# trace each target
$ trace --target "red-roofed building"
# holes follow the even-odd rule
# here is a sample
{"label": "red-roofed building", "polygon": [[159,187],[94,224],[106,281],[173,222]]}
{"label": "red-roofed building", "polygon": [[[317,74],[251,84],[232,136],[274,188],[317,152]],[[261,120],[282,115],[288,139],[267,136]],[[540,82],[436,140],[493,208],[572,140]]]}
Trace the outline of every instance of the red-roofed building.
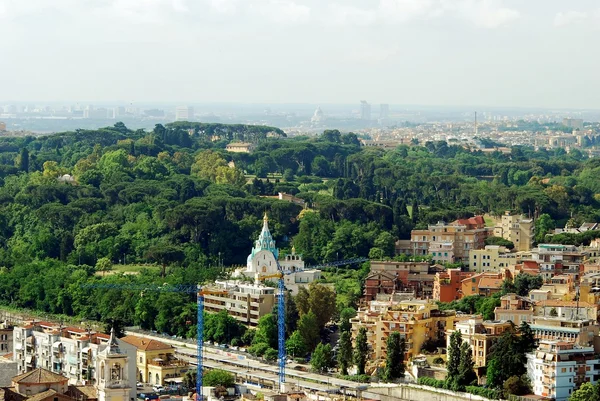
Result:
{"label": "red-roofed building", "polygon": [[462,280],[469,278],[475,274],[474,272],[466,272],[459,269],[449,269],[444,272],[437,272],[433,284],[433,299],[437,301],[448,302],[462,298]]}
{"label": "red-roofed building", "polygon": [[504,278],[502,273],[489,273],[482,273],[466,278],[461,281],[462,296],[469,296],[474,295],[489,296],[501,291],[502,282]]}
{"label": "red-roofed building", "polygon": [[434,225],[429,225],[427,229],[423,230],[411,230],[411,236],[412,254],[417,256],[422,255],[432,255],[434,261],[451,263],[463,261],[469,263],[469,253],[471,250],[482,249],[485,247],[485,240],[488,236],[489,230],[485,228],[485,223],[481,224],[483,220],[482,216],[478,216],[468,219],[457,220],[450,224],[439,222]]}

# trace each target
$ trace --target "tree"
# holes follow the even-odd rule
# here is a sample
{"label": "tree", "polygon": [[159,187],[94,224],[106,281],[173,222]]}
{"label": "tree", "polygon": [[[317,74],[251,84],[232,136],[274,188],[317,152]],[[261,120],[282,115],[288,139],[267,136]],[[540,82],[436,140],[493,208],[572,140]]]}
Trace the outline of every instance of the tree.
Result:
{"label": "tree", "polygon": [[99,258],[95,266],[97,271],[106,271],[111,270],[113,265],[109,258]]}
{"label": "tree", "polygon": [[172,264],[182,261],[185,257],[185,255],[180,247],[172,245],[166,244],[160,244],[151,247],[146,251],[145,257],[155,262],[160,264],[162,268],[161,273],[163,277],[166,275],[166,266]]}
{"label": "tree", "polygon": [[419,211],[419,206],[417,200],[415,199],[412,204],[412,210],[411,217],[413,225],[416,225],[420,218]]}
{"label": "tree", "polygon": [[24,172],[28,172],[29,170],[29,152],[26,148],[22,148],[19,157],[17,166],[20,171]]}
{"label": "tree", "polygon": [[319,343],[315,349],[311,356],[311,362],[310,360],[312,370],[316,372],[323,373],[328,372],[328,370],[334,367],[334,360],[332,350],[330,344]]}
{"label": "tree", "polygon": [[293,358],[300,357],[304,357],[307,352],[307,348],[303,338],[300,332],[296,329],[286,341],[286,350],[287,354],[292,356]]}
{"label": "tree", "polygon": [[319,330],[323,329],[325,326],[331,319],[335,311],[336,297],[335,292],[329,287],[316,282],[312,282],[309,287],[309,294],[310,292],[309,301],[310,311],[314,313],[316,318]]}
{"label": "tree", "polygon": [[365,368],[368,355],[368,350],[367,331],[365,327],[361,327],[356,337],[356,342],[354,350],[353,359],[354,363],[357,367],[357,374],[361,375],[365,373]]}
{"label": "tree", "polygon": [[485,239],[485,245],[494,245],[503,246],[510,250],[514,249],[514,243],[501,237],[496,237],[492,236]]}
{"label": "tree", "polygon": [[447,377],[447,381],[451,383],[455,383],[459,382],[460,372],[461,352],[462,336],[460,331],[456,330],[450,335],[450,342],[447,353],[447,369],[448,373]]}
{"label": "tree", "polygon": [[503,385],[505,395],[507,394],[516,395],[516,396],[529,394],[531,392],[531,388],[529,380],[525,374],[521,376],[513,376],[509,377]]}
{"label": "tree", "polygon": [[465,386],[472,385],[477,378],[474,369],[474,362],[472,358],[472,350],[468,343],[465,342],[460,345],[460,361],[458,369],[458,386]]}
{"label": "tree", "polygon": [[302,315],[298,323],[298,331],[301,337],[309,352],[314,350],[319,340],[319,329],[316,317],[314,313],[311,311],[306,314]]}
{"label": "tree", "polygon": [[252,344],[254,345],[262,343],[267,344],[271,348],[276,349],[278,344],[278,331],[276,317],[270,313],[263,316],[259,319],[255,335]]}
{"label": "tree", "polygon": [[310,310],[310,305],[309,300],[310,294],[308,290],[305,286],[301,286],[298,290],[298,294],[296,296],[294,300],[298,311],[301,316],[309,312]]}
{"label": "tree", "polygon": [[340,323],[339,328],[341,332],[349,332],[351,329],[351,325],[350,320],[355,317],[357,312],[354,308],[348,307],[341,310],[340,315]]}
{"label": "tree", "polygon": [[535,241],[539,243],[544,242],[546,235],[556,228],[556,224],[549,214],[543,213],[545,214],[541,214],[535,222]]}
{"label": "tree", "polygon": [[600,383],[593,384],[588,382],[589,383],[584,383],[575,391],[571,395],[567,401],[600,401]]}
{"label": "tree", "polygon": [[222,386],[228,388],[233,387],[235,383],[235,379],[234,375],[224,370],[218,369],[212,369],[204,373],[203,382],[203,386],[215,387]]}
{"label": "tree", "polygon": [[340,335],[339,342],[339,347],[337,357],[337,361],[342,375],[348,375],[348,368],[352,362],[352,351],[353,353],[351,337],[349,331],[342,331]]}
{"label": "tree", "polygon": [[288,293],[285,299],[285,314],[286,336],[290,337],[289,336],[296,330],[299,318],[299,314],[294,298]]}
{"label": "tree", "polygon": [[404,339],[399,332],[391,332],[387,339],[387,347],[386,364],[383,376],[383,380],[390,382],[396,379],[404,376],[405,368],[404,357],[406,344]]}

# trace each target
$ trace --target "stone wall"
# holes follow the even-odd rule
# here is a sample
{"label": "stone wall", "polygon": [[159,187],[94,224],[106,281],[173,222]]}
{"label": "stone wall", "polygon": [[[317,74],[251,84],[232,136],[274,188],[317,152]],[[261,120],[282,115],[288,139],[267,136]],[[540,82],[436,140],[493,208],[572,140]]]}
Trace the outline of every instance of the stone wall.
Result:
{"label": "stone wall", "polygon": [[466,393],[457,393],[452,391],[417,385],[407,384],[402,384],[398,387],[374,388],[362,392],[363,399],[371,399],[381,401],[489,401],[489,399],[479,396]]}

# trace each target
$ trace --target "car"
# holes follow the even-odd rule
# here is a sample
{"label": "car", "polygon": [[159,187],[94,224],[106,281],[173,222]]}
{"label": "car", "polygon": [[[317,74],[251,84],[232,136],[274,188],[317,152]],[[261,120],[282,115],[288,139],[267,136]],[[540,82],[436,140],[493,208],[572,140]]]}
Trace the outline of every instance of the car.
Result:
{"label": "car", "polygon": [[136,385],[137,388],[140,388],[144,387],[144,384],[140,382],[137,382]]}
{"label": "car", "polygon": [[164,387],[161,385],[157,385],[153,386],[153,391],[158,392],[156,393],[161,393],[159,392],[164,391]]}

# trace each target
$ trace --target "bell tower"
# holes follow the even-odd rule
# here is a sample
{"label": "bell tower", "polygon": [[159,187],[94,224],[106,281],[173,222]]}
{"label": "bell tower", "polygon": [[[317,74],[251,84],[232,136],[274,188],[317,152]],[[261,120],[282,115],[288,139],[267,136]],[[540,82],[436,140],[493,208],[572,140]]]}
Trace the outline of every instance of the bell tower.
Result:
{"label": "bell tower", "polygon": [[115,337],[113,328],[111,331],[109,342],[98,354],[96,362],[98,401],[130,401],[130,393],[132,389],[130,383],[128,376],[128,368],[129,366],[128,355],[120,350],[119,345]]}

